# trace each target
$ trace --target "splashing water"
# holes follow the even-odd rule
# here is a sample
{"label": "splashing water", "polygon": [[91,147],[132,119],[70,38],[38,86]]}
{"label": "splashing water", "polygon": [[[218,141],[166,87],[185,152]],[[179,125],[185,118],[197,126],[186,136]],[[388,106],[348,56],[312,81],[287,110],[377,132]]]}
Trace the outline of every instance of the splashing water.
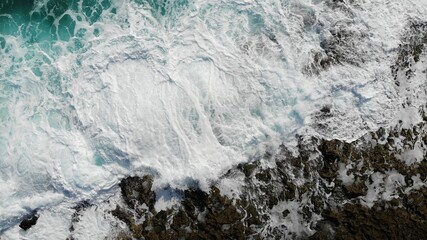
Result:
{"label": "splashing water", "polygon": [[[329,136],[351,139],[369,129],[384,124],[392,118],[398,97],[390,76],[390,52],[398,43],[402,20],[392,20],[395,16],[392,10],[404,8],[415,15],[417,7],[395,4],[379,16],[361,10],[353,15],[353,27],[359,30],[384,28],[384,21],[388,21],[387,27],[369,38],[373,40],[388,36],[388,42],[367,47],[372,57],[363,67],[346,65],[334,66],[319,75],[306,75],[303,70],[312,57],[312,52],[319,49],[324,30],[332,25],[332,10],[324,10],[327,1],[252,1],[130,0],[126,1],[112,0],[8,0],[0,2],[0,202],[0,232],[14,225],[20,216],[31,209],[48,207],[106,195],[122,176],[139,172],[150,172],[160,178],[160,182],[180,186],[193,179],[203,183],[219,176],[226,168],[278,147],[312,122],[311,113],[328,103],[348,114],[337,120],[337,131]],[[372,6],[386,4],[374,0]],[[354,121],[346,125],[339,121],[350,120]]]}

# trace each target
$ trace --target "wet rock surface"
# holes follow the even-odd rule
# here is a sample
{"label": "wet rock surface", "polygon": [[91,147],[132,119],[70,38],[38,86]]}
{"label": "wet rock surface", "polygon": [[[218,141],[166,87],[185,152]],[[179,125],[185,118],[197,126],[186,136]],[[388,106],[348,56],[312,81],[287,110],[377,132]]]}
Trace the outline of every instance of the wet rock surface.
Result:
{"label": "wet rock surface", "polygon": [[24,217],[24,218],[19,225],[20,228],[26,231],[27,230],[31,228],[32,226],[36,225],[37,221],[39,217],[37,211],[33,211],[32,213]]}
{"label": "wet rock surface", "polygon": [[[150,175],[142,177],[130,177],[122,180],[121,187],[123,198],[126,203],[125,207],[118,207],[111,213],[116,217],[126,223],[130,230],[129,234],[124,236],[140,239],[243,239],[256,232],[251,229],[250,224],[261,223],[257,218],[256,211],[249,206],[243,207],[240,200],[233,200],[221,194],[219,189],[213,185],[208,193],[198,189],[189,189],[184,191],[184,195],[180,205],[165,210],[157,211],[153,208],[141,208],[133,202],[140,200],[145,203],[152,196],[155,194],[151,189],[150,185],[144,185],[147,179],[151,179]],[[249,209],[249,217],[245,217],[246,213],[245,209]],[[133,194],[126,194],[132,189]],[[133,190],[133,186],[139,186]],[[122,234],[121,238],[125,238]]]}
{"label": "wet rock surface", "polygon": [[346,17],[346,20],[338,21],[334,21],[328,18],[322,20],[318,19],[315,26],[322,30],[316,31],[320,40],[319,49],[312,49],[312,61],[304,67],[303,72],[309,75],[318,75],[323,71],[327,71],[332,65],[342,65],[346,64],[360,67],[371,60],[373,54],[367,49],[373,49],[368,47],[371,41],[371,34],[370,29],[363,25],[358,23],[358,17],[352,8],[358,8],[361,1],[327,0],[324,3],[330,12],[325,14],[329,16],[332,13],[338,12]]}
{"label": "wet rock surface", "polygon": [[[118,239],[303,239],[424,239],[427,234],[427,118],[425,106],[420,106],[418,114],[422,121],[412,124],[400,122],[394,126],[370,132],[352,142],[308,136],[297,136],[297,146],[282,146],[277,153],[266,152],[263,157],[248,163],[242,163],[229,170],[205,192],[197,188],[183,190],[178,203],[162,211],[155,211],[156,193],[152,187],[155,180],[152,176],[129,177],[122,180],[120,186],[124,204],[120,205],[111,213],[125,223],[129,229],[119,234]],[[391,69],[397,85],[414,77],[414,65],[425,54],[427,30],[425,23],[413,21],[409,26],[407,36],[403,37],[395,65]],[[355,64],[363,61],[363,52],[359,55],[349,54],[355,46],[351,39],[362,41],[367,35],[347,31],[337,25],[322,45],[324,52],[319,55],[317,61],[322,69],[332,64]],[[327,119],[339,113],[331,106],[324,106],[314,115],[319,129],[327,129]],[[332,7],[343,11],[347,4],[357,4],[357,1],[327,1]],[[239,180],[239,187],[231,195],[220,183]]]}
{"label": "wet rock surface", "polygon": [[408,196],[405,196],[400,199],[394,199],[393,201],[376,203],[373,207],[369,208],[360,204],[346,204],[338,209],[324,211],[323,214],[324,219],[317,224],[318,231],[309,239],[422,239],[426,236],[427,218],[427,204],[426,200],[427,188],[423,188],[418,191],[412,193]]}
{"label": "wet rock surface", "polygon": [[[425,45],[427,44],[427,22],[412,20],[409,24],[405,33],[402,38],[402,43],[399,45],[397,58],[395,64],[391,67],[393,76],[395,80],[395,84],[398,86],[402,85],[399,79],[409,79],[413,77],[415,73],[413,65],[421,60],[421,56],[425,49]],[[403,78],[399,78],[400,74]]]}
{"label": "wet rock surface", "polygon": [[80,202],[73,207],[74,211],[74,212],[71,218],[71,223],[69,229],[70,234],[67,238],[67,240],[74,240],[73,234],[75,230],[75,224],[79,222],[83,212],[88,208],[92,206],[94,206],[87,200],[85,200]]}
{"label": "wet rock surface", "polygon": [[[219,186],[213,184],[208,192],[193,188],[183,191],[181,202],[174,207],[158,212],[153,208],[155,192],[151,188],[152,177],[148,176],[125,178],[120,185],[126,206],[118,206],[112,214],[129,225],[129,236],[139,239],[296,239],[380,239],[395,238],[420,239],[427,234],[426,222],[427,213],[425,180],[427,176],[426,145],[427,128],[423,122],[410,129],[405,129],[397,127],[388,129],[381,128],[352,143],[347,143],[342,141],[300,137],[297,154],[283,146],[279,154],[275,155],[268,154],[262,159],[249,163],[241,164],[230,170],[224,175],[224,179],[235,179],[239,177],[243,180],[239,195],[233,198],[221,193]],[[406,152],[418,147],[423,154],[421,159],[410,164],[400,157]],[[301,229],[295,231],[296,226]]]}

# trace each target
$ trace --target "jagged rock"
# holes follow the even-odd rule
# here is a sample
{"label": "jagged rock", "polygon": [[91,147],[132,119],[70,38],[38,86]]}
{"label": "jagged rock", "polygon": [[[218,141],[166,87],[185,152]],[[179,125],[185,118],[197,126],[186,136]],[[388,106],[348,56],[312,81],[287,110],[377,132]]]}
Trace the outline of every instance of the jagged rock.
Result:
{"label": "jagged rock", "polygon": [[[367,48],[370,33],[368,28],[362,29],[365,27],[360,25],[354,26],[356,25],[354,21],[344,21],[342,22],[336,22],[332,25],[324,32],[319,36],[321,39],[319,48],[321,49],[312,51],[312,60],[308,65],[304,67],[303,72],[310,75],[314,74],[318,75],[322,71],[326,70],[334,65],[339,65],[348,64],[360,67],[369,60],[368,47]],[[337,1],[326,1],[326,4],[333,9],[346,13],[352,18],[354,13],[350,9],[344,1]]]}
{"label": "jagged rock", "polygon": [[130,177],[126,178],[121,181],[120,186],[123,198],[127,205],[131,208],[135,208],[139,205],[145,204],[151,210],[153,210],[156,199],[155,193],[151,190],[153,182],[152,176],[147,175],[141,178],[136,176],[134,177]]}
{"label": "jagged rock", "polygon": [[171,225],[172,229],[176,231],[180,230],[181,228],[186,226],[190,224],[191,220],[186,213],[186,212],[180,209],[177,213],[177,214],[174,215],[172,224]]}
{"label": "jagged rock", "polygon": [[345,204],[340,210],[324,211],[323,215],[324,219],[318,224],[319,228],[317,233],[310,238],[313,239],[329,239],[330,234],[323,224],[329,224],[329,229],[334,232],[334,239],[424,239],[427,230],[427,203],[426,205],[427,189],[423,188],[420,192],[410,194],[399,201],[404,206],[390,207],[386,208],[384,203],[376,203],[371,209],[358,204]]}
{"label": "jagged rock", "polygon": [[254,170],[255,170],[256,166],[257,165],[251,164],[240,164],[239,163],[238,168],[242,170],[246,177],[250,177]]}
{"label": "jagged rock", "polygon": [[346,196],[347,196],[350,198],[355,198],[361,196],[365,196],[367,193],[367,188],[364,183],[360,182],[345,186],[343,186],[343,190]]}
{"label": "jagged rock", "polygon": [[[267,154],[263,159],[241,164],[229,170],[223,178],[242,176],[241,195],[231,198],[224,195],[214,183],[208,192],[193,187],[182,192],[182,200],[176,205],[168,209],[158,212],[154,208],[155,194],[152,188],[153,178],[149,176],[124,178],[120,184],[125,206],[119,206],[111,213],[128,226],[131,237],[138,239],[240,239],[298,238],[331,239],[390,238],[404,236],[414,240],[427,233],[426,223],[427,211],[425,202],[427,190],[424,182],[427,178],[427,146],[425,141],[427,134],[427,125],[422,122],[408,129],[397,126],[377,129],[350,143],[338,140],[326,140],[313,137],[308,138],[298,137],[297,155],[282,145],[280,153],[273,156]],[[414,150],[417,146],[425,158],[410,164],[400,157],[404,152]],[[297,233],[291,228],[296,224],[307,226],[307,230]],[[378,197],[368,204],[367,196],[374,189]],[[405,236],[389,228],[405,228]],[[349,178],[344,185],[343,174]],[[402,216],[402,222],[398,222],[398,216]],[[150,210],[143,211],[144,207]]]}
{"label": "jagged rock", "polygon": [[414,75],[414,71],[411,67],[413,64],[418,62],[423,51],[424,51],[427,44],[427,22],[412,21],[409,25],[407,32],[403,35],[402,44],[399,45],[397,59],[395,64],[391,67],[393,75],[395,79],[395,84],[399,86],[401,84],[398,79],[397,80],[399,72],[404,72],[405,76],[409,79]]}
{"label": "jagged rock", "polygon": [[[120,185],[122,189],[122,193],[126,203],[126,208],[118,206],[111,213],[125,223],[129,227],[132,237],[139,239],[143,238],[148,239],[177,239],[181,238],[188,239],[245,239],[245,237],[253,233],[251,226],[256,225],[260,223],[256,208],[250,204],[243,206],[246,202],[235,202],[221,194],[220,190],[213,185],[208,193],[196,188],[189,189],[184,191],[183,199],[180,205],[158,212],[154,208],[148,212],[142,213],[143,221],[139,222],[135,216],[133,210],[144,204],[151,203],[151,197],[156,195],[151,189],[152,183],[152,176],[146,176],[142,177],[130,177],[123,179]],[[244,215],[241,209],[248,209],[248,218],[244,220]],[[130,202],[138,200],[136,204],[128,204]]]}
{"label": "jagged rock", "polygon": [[[80,218],[83,211],[93,205],[87,200],[85,200],[80,202],[75,206],[73,208],[75,211],[72,216],[71,223],[69,230],[71,234],[75,229],[74,228],[74,224],[80,221]],[[69,238],[72,239],[72,237]]]}

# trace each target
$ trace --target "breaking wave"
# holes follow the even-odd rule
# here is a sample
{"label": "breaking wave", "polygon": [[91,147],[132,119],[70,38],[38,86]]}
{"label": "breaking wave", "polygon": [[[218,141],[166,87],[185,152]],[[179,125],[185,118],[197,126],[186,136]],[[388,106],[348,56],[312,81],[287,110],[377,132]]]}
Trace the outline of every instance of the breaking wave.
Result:
{"label": "breaking wave", "polygon": [[[334,1],[270,0],[266,1],[118,0],[33,0],[9,0],[0,2],[0,138],[0,233],[14,226],[23,214],[34,209],[45,209],[73,203],[86,199],[102,199],[111,192],[121,176],[142,172],[154,173],[162,183],[179,187],[196,180],[202,185],[215,178],[232,165],[255,158],[267,151],[275,152],[278,146],[301,131],[349,140],[392,120],[399,101],[389,67],[405,21],[396,17],[395,10],[405,11],[411,16],[418,16],[417,7],[403,1],[399,3],[371,2],[369,11],[357,5],[347,11],[336,11],[330,6]],[[315,113],[325,106],[335,111],[326,133],[316,127]],[[336,33],[342,30],[349,35],[343,41],[352,45],[336,42]],[[321,62],[319,55],[330,62]]]}

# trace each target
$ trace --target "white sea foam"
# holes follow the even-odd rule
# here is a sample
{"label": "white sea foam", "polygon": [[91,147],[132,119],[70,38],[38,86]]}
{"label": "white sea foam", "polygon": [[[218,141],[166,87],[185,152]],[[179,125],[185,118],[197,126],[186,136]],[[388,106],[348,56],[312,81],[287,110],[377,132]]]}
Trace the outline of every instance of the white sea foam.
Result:
{"label": "white sea foam", "polygon": [[[265,1],[189,1],[188,6],[167,10],[165,15],[131,1],[113,1],[116,14],[106,10],[97,22],[77,21],[74,32],[87,31],[83,37],[66,42],[57,41],[49,49],[43,43],[27,44],[20,36],[5,36],[8,51],[3,51],[0,72],[0,129],[0,226],[0,232],[15,226],[4,236],[26,236],[15,227],[18,219],[30,209],[40,208],[42,226],[58,223],[56,233],[66,237],[68,217],[55,214],[83,199],[90,199],[96,202],[116,192],[115,185],[123,175],[150,173],[157,175],[157,186],[183,187],[189,182],[198,181],[205,186],[232,165],[249,159],[292,138],[295,133],[303,131],[351,141],[367,131],[389,123],[397,116],[403,97],[399,89],[394,87],[390,66],[395,60],[396,49],[409,18],[423,18],[427,10],[426,1],[357,1],[353,8],[337,10],[326,7],[326,1],[315,0]],[[317,75],[304,75],[304,69],[313,57],[313,51],[320,50],[321,37],[328,34],[327,29],[344,22],[355,32],[364,32],[369,36],[356,43],[367,61],[357,66],[344,63],[331,67]],[[309,127],[317,121],[310,116],[324,105],[331,105],[337,113],[329,123],[330,132],[319,132]],[[84,221],[90,229],[93,218],[100,219],[96,211]],[[42,231],[32,239],[41,239],[43,228],[39,227],[32,231]],[[84,15],[67,12],[76,20]],[[77,47],[80,40],[82,47]]]}

